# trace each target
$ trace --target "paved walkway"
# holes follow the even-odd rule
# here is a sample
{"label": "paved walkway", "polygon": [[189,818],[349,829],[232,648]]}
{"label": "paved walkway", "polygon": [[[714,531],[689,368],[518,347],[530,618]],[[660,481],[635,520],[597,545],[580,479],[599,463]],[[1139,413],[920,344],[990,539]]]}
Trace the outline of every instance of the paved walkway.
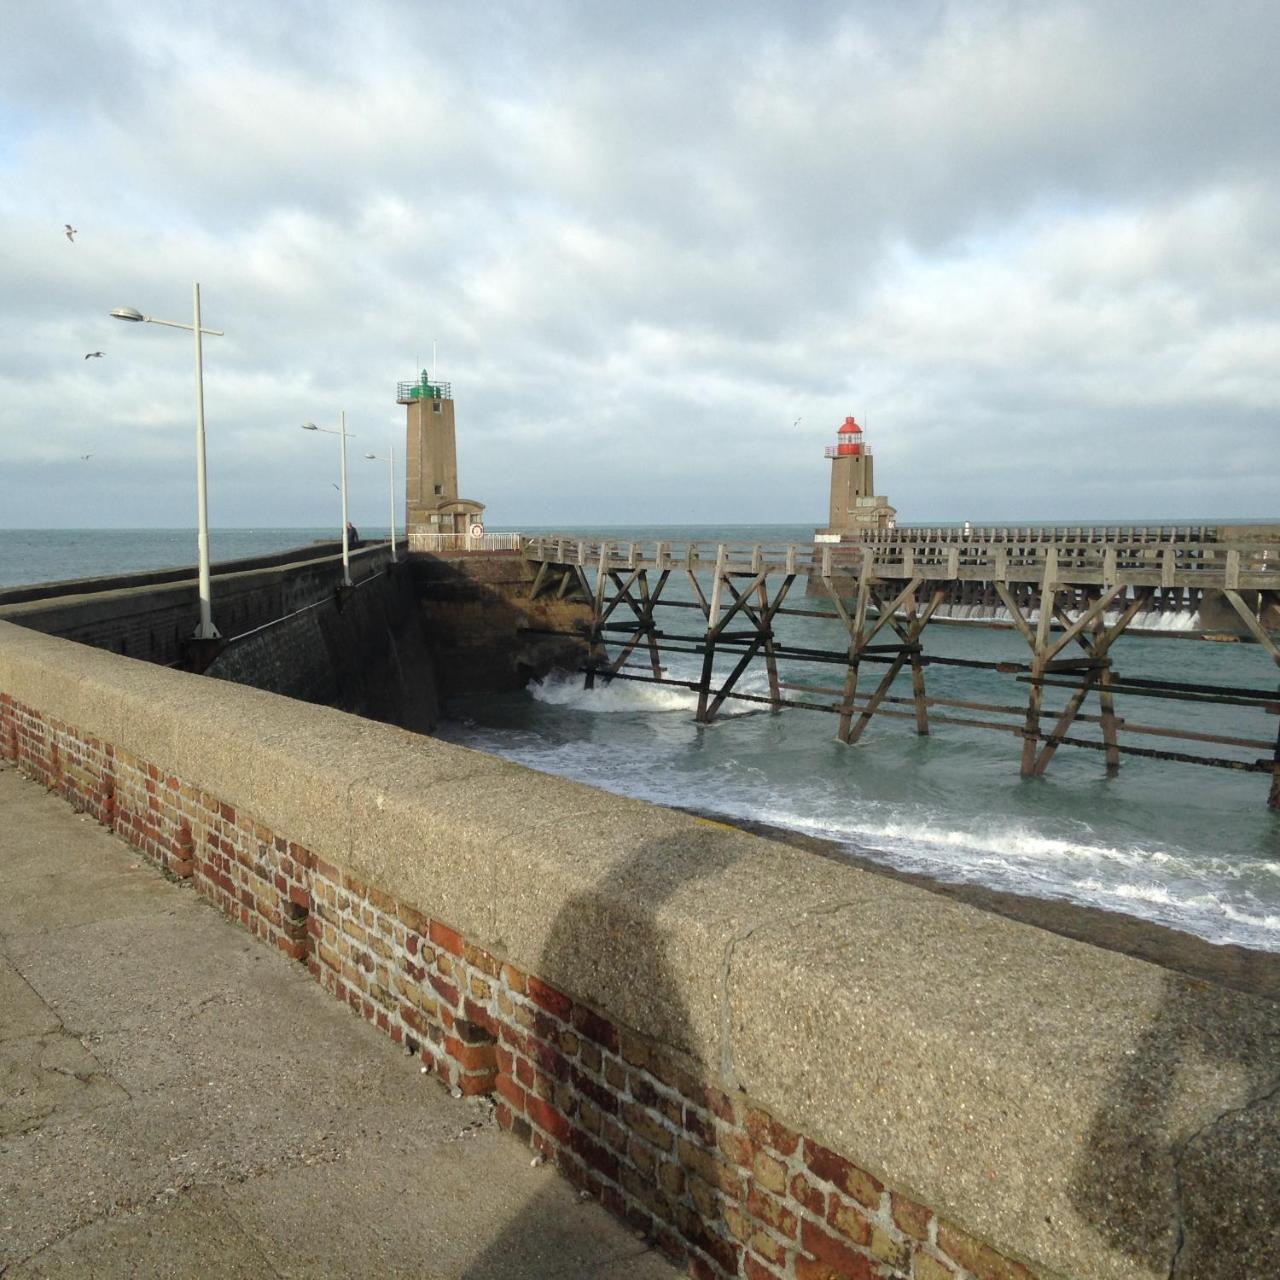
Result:
{"label": "paved walkway", "polygon": [[121,842],[0,762],[0,1275],[6,1280],[39,1276],[222,1277],[379,1276],[671,1280],[667,1263],[594,1203],[578,1201],[571,1187],[495,1126],[486,1100],[454,1100],[410,1058],[319,989],[301,969],[229,924],[188,887],[171,883]]}

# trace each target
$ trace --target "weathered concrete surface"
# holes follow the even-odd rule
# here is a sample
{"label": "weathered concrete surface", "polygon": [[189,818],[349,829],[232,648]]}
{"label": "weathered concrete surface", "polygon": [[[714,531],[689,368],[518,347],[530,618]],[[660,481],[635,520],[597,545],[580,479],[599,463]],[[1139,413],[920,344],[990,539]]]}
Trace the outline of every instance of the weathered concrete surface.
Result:
{"label": "weathered concrete surface", "polygon": [[445,921],[482,946],[624,1024],[688,1052],[771,1113],[1043,1274],[1112,1280],[1169,1276],[1272,1280],[1280,1271],[1280,1142],[1274,1115],[1280,1076],[1280,1005],[1203,984],[747,835],[323,708],[138,664],[0,624],[0,690],[194,783],[370,884]]}
{"label": "weathered concrete surface", "polygon": [[666,1262],[593,1203],[578,1203],[571,1188],[490,1122],[487,1103],[455,1101],[392,1044],[322,992],[299,967],[265,949],[86,818],[0,764],[0,1151],[0,1274],[6,1276],[228,1276],[637,1277],[654,1280],[674,1274]]}
{"label": "weathered concrete surface", "polygon": [[839,1149],[861,1146],[877,1155],[877,1173],[978,1235],[999,1238],[1016,1219],[1024,1254],[1074,1277],[1169,1276],[1200,1280],[1263,1280],[1280,1274],[1280,1006],[946,901],[923,900],[910,888],[889,882],[870,895],[852,883],[844,903],[759,929],[735,948],[732,969],[752,977],[732,984],[733,1050],[738,1082],[756,1096],[782,1098]]}

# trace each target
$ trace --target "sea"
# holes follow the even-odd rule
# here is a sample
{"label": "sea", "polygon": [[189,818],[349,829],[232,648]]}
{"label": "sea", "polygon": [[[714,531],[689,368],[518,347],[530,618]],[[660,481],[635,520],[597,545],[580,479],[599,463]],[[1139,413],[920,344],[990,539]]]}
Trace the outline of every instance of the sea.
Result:
{"label": "sea", "polygon": [[[929,737],[917,737],[912,721],[875,718],[857,745],[839,743],[831,714],[730,702],[712,725],[695,724],[696,695],[685,689],[618,680],[587,691],[580,673],[562,673],[515,693],[467,698],[452,704],[439,737],[629,796],[807,833],[892,869],[1125,913],[1218,942],[1280,952],[1280,814],[1266,808],[1268,776],[1125,756],[1118,774],[1107,778],[1100,752],[1061,747],[1042,780],[1019,777],[1020,738],[961,725],[935,724]],[[0,530],[0,586],[194,563],[196,538],[191,530]],[[1164,634],[1126,635],[1111,649],[1116,670],[1127,675],[1272,690],[1278,687],[1276,665],[1259,646],[1187,640],[1192,618],[1163,618]],[[1275,742],[1276,716],[1258,709],[1118,695],[1116,712],[1127,720]],[[595,534],[625,542],[655,538],[809,542],[813,525],[524,529],[525,533]],[[1027,648],[1017,632],[958,622],[928,627],[925,652],[952,657],[1025,661]],[[1025,701],[1026,685],[990,672],[934,665],[925,671],[929,692],[940,697],[1011,704]],[[209,534],[214,562],[278,550],[334,536],[331,529],[220,529]],[[785,616],[777,627],[785,644],[841,650],[847,640],[838,620]],[[838,686],[840,668],[783,660],[784,682]],[[663,655],[671,679],[697,679],[699,656]],[[682,609],[663,628],[695,635],[697,614]],[[1142,736],[1140,745],[1195,751],[1196,745]],[[767,693],[763,668],[744,679],[743,692]],[[1206,748],[1246,760],[1270,754],[1256,749]],[[796,584],[789,605],[822,609]],[[692,599],[688,587],[673,576],[671,599]]]}

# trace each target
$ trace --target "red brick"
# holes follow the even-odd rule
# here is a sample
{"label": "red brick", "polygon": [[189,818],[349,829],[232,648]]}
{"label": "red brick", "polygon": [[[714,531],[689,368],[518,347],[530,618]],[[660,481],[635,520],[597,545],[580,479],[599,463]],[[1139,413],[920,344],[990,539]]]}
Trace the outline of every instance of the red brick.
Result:
{"label": "red brick", "polygon": [[396,909],[397,918],[411,931],[419,935],[427,935],[430,924],[428,917],[414,908],[404,903],[398,903]]}
{"label": "red brick", "polygon": [[1005,1257],[989,1246],[976,1239],[949,1223],[939,1220],[937,1231],[937,1244],[940,1249],[972,1273],[977,1280],[1034,1280],[1034,1273],[1021,1264]]}
{"label": "red brick", "polygon": [[311,896],[308,890],[304,886],[289,886],[288,893],[289,901],[298,906],[304,907],[309,910],[311,905]]}
{"label": "red brick", "polygon": [[692,1098],[693,1101],[702,1103],[706,1109],[711,1111],[720,1119],[728,1123],[734,1123],[736,1119],[734,1104],[728,1095],[711,1086],[704,1086],[701,1098]]}
{"label": "red brick", "polygon": [[767,1266],[753,1255],[749,1253],[744,1256],[744,1274],[747,1280],[781,1280],[781,1273]]}
{"label": "red brick", "polygon": [[752,1158],[753,1154],[750,1142],[741,1134],[732,1130],[725,1130],[719,1134],[717,1144],[721,1152],[729,1159],[741,1167],[749,1169],[752,1165]]}
{"label": "red brick", "polygon": [[482,1044],[465,1044],[455,1036],[446,1036],[444,1042],[445,1052],[466,1071],[488,1071],[496,1069],[497,1062],[495,1048],[492,1043]]}
{"label": "red brick", "polygon": [[397,904],[394,898],[382,891],[370,886],[367,890],[365,895],[370,903],[379,911],[388,916],[395,916],[397,909]]}
{"label": "red brick", "polygon": [[[806,1219],[801,1225],[801,1244],[806,1253],[827,1266],[835,1269],[835,1275],[844,1280],[874,1280],[870,1258],[853,1250],[844,1242],[829,1234]],[[798,1257],[796,1267],[797,1276],[804,1274],[800,1268]],[[818,1272],[809,1274],[823,1275],[827,1273]]]}
{"label": "red brick", "polygon": [[429,937],[434,944],[458,957],[462,957],[464,953],[464,945],[461,935],[454,930],[436,920],[431,920],[429,926]]}
{"label": "red brick", "polygon": [[891,1208],[893,1221],[903,1232],[919,1240],[927,1240],[930,1220],[933,1216],[930,1209],[894,1191],[891,1195]]}
{"label": "red brick", "polygon": [[458,1077],[457,1086],[465,1096],[477,1096],[491,1093],[495,1087],[496,1073],[492,1071],[478,1073],[464,1073]]}
{"label": "red brick", "polygon": [[570,1144],[573,1151],[579,1155],[587,1165],[611,1180],[618,1180],[618,1161],[615,1155],[594,1141],[582,1130],[572,1129]]}
{"label": "red brick", "polygon": [[526,1097],[525,1091],[509,1076],[499,1075],[495,1083],[495,1088],[507,1101],[514,1112],[521,1112],[525,1111]]}
{"label": "red brick", "polygon": [[497,1020],[493,1013],[479,1004],[470,997],[464,997],[463,1010],[467,1019],[483,1028],[490,1037],[497,1036]]}
{"label": "red brick", "polygon": [[705,1145],[713,1145],[715,1141],[715,1130],[712,1121],[707,1117],[690,1107],[685,1107],[683,1114],[683,1128],[696,1137]]}
{"label": "red brick", "polygon": [[794,1153],[800,1141],[799,1136],[780,1124],[765,1112],[752,1108],[747,1111],[746,1120],[746,1129],[752,1140],[767,1147],[787,1157]]}
{"label": "red brick", "polygon": [[816,1176],[834,1184],[847,1194],[868,1208],[878,1209],[884,1188],[879,1181],[850,1162],[806,1138],[804,1144],[805,1161],[809,1168]]}
{"label": "red brick", "polygon": [[418,1010],[407,1004],[401,1004],[399,1011],[401,1020],[420,1034],[424,1036],[429,1033],[429,1024]]}
{"label": "red brick", "polygon": [[803,1174],[798,1174],[791,1179],[790,1192],[792,1199],[810,1212],[818,1216],[825,1216],[826,1208],[826,1194],[818,1188]]}
{"label": "red brick", "polygon": [[871,1236],[870,1223],[860,1209],[844,1200],[841,1196],[834,1192],[829,1197],[827,1221],[834,1229],[863,1247],[869,1243]]}
{"label": "red brick", "polygon": [[464,957],[467,962],[492,977],[498,977],[500,970],[500,962],[488,952],[473,944],[467,943],[464,946]]}
{"label": "red brick", "polygon": [[500,972],[500,976],[503,983],[512,991],[522,994],[527,992],[527,979],[525,974],[520,970],[509,964],[502,964]]}
{"label": "red brick", "polygon": [[309,953],[309,946],[306,941],[298,940],[290,940],[282,937],[278,940],[277,944],[284,953],[294,960],[305,960]]}
{"label": "red brick", "polygon": [[814,1260],[798,1255],[794,1263],[794,1275],[797,1280],[849,1280],[849,1273],[824,1261]]}
{"label": "red brick", "polygon": [[314,871],[323,878],[339,886],[342,882],[342,873],[337,867],[317,858],[313,858],[312,863]]}
{"label": "red brick", "polygon": [[528,994],[534,1002],[563,1021],[568,1020],[572,1006],[572,1001],[562,993],[530,974],[527,979]]}
{"label": "red brick", "polygon": [[608,1020],[591,1010],[582,1006],[576,1006],[572,1013],[572,1023],[577,1032],[599,1045],[616,1053],[618,1046],[618,1035],[616,1027]]}
{"label": "red brick", "polygon": [[796,1215],[780,1200],[753,1184],[749,1189],[747,1205],[748,1211],[753,1217],[764,1223],[780,1234],[790,1239],[795,1239],[798,1229],[798,1220]]}
{"label": "red brick", "polygon": [[430,974],[429,979],[430,984],[440,996],[448,1004],[456,1009],[459,999],[458,988],[452,983],[436,974]]}
{"label": "red brick", "polygon": [[526,1094],[526,1114],[534,1123],[560,1141],[564,1141],[569,1137],[571,1130],[569,1123],[555,1108],[534,1094]]}

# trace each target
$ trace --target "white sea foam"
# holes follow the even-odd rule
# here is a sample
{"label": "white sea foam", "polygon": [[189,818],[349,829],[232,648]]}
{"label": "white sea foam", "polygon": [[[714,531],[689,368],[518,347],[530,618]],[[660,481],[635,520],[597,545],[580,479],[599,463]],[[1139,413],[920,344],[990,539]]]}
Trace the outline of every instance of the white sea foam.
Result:
{"label": "white sea foam", "polygon": [[[1196,610],[1165,611],[1142,611],[1135,615],[1129,625],[1130,630],[1170,632],[1194,632],[1200,629],[1200,616]],[[937,617],[953,621],[979,623],[1000,623],[1012,625],[1012,618],[1006,607],[977,604],[943,604],[936,611]],[[1119,611],[1105,611],[1103,617],[1104,624],[1110,626],[1119,620]],[[1032,609],[1026,616],[1029,624],[1035,627],[1039,619],[1039,609]],[[1079,611],[1066,610],[1064,615],[1074,622],[1080,615]]]}
{"label": "white sea foam", "polygon": [[[697,691],[677,686],[646,683],[639,681],[598,679],[593,689],[585,689],[582,676],[553,672],[542,683],[529,686],[534,699],[545,704],[569,710],[597,714],[662,712],[695,713],[698,705]],[[722,716],[741,715],[760,705],[729,699],[717,714]],[[758,696],[768,688],[755,674],[738,682],[737,691]]]}
{"label": "white sea foam", "polygon": [[[1280,951],[1279,862],[1270,846],[1250,853],[1179,847],[1171,838],[1145,834],[1140,810],[1117,825],[1115,807],[1096,820],[1088,810],[1000,817],[991,810],[977,812],[944,778],[939,785],[927,768],[912,769],[908,786],[882,772],[838,771],[815,743],[809,772],[796,769],[797,756],[773,758],[768,746],[795,723],[788,718],[730,722],[709,737],[692,721],[697,696],[690,690],[620,680],[583,690],[581,676],[560,676],[530,690],[548,718],[527,729],[470,729],[458,739],[541,770],[658,803],[694,808],[814,834],[897,869],[1123,912],[1220,942]],[[565,712],[603,717],[598,728],[553,719]],[[685,669],[673,663],[670,674],[680,679],[697,671]],[[728,704],[725,711],[759,709],[752,704]],[[763,691],[763,675],[744,689]]]}

